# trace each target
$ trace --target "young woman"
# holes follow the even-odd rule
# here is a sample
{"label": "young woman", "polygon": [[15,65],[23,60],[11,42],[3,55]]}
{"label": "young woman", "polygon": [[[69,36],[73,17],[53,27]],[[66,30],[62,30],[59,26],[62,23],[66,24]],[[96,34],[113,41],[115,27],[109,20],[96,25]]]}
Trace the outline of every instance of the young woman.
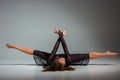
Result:
{"label": "young woman", "polygon": [[[84,54],[86,53],[80,54],[70,54],[67,47],[66,43],[63,37],[65,34],[66,36],[66,31],[61,31],[58,29],[56,29],[55,32],[56,33],[60,36],[59,37],[56,42],[54,47],[51,53],[49,53],[42,51],[36,50],[29,48],[23,47],[13,44],[6,44],[7,47],[10,48],[16,49],[28,54],[40,57],[41,58],[46,61],[48,62],[46,63],[50,66],[43,70],[44,71],[63,71],[67,70],[72,71],[76,69],[72,67],[68,67],[73,63],[78,62],[80,62],[81,65],[87,65],[89,63],[89,59],[94,59],[104,57],[112,56],[116,56],[119,54],[117,53],[107,51],[103,53],[95,52],[91,52]],[[65,54],[56,54],[57,51],[59,47],[60,42],[61,42],[63,47],[64,51]]]}

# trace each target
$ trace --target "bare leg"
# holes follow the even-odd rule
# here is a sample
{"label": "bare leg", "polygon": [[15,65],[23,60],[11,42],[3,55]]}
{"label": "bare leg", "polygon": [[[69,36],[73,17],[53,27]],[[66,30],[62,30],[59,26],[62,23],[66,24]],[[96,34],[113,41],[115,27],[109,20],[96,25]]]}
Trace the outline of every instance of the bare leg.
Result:
{"label": "bare leg", "polygon": [[30,55],[33,55],[33,51],[35,51],[33,49],[29,48],[22,47],[14,44],[6,44],[7,47],[10,48],[16,49]]}
{"label": "bare leg", "polygon": [[90,52],[90,59],[94,59],[99,58],[111,56],[118,56],[120,54],[112,52],[108,51],[107,51],[103,53],[95,52]]}

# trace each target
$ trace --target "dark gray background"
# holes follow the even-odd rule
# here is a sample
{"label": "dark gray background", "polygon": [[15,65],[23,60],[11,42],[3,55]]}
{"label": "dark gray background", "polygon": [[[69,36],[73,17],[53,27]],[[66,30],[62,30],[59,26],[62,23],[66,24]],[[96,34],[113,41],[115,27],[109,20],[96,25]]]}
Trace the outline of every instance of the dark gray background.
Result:
{"label": "dark gray background", "polygon": [[[17,64],[22,63],[22,64],[27,63],[34,63],[32,56],[29,56],[20,52],[16,50],[7,49],[5,45],[7,43],[12,43],[20,45],[25,47],[29,47],[34,49],[38,49],[43,51],[50,52],[52,49],[56,40],[57,40],[57,36],[53,33],[55,26],[59,26],[60,29],[64,29],[67,30],[68,34],[65,38],[69,49],[71,53],[78,53],[89,52],[94,51],[103,52],[108,50],[116,52],[120,52],[120,30],[119,32],[120,26],[120,1],[118,0],[0,0],[0,63],[3,64],[9,64],[13,63]],[[63,53],[62,46],[58,51],[59,53]]]}

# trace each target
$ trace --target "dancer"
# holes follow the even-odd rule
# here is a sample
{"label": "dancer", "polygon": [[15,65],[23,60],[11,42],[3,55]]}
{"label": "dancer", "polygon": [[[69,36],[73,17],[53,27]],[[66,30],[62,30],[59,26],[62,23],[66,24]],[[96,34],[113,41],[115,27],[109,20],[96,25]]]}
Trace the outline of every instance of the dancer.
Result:
{"label": "dancer", "polygon": [[[81,65],[87,65],[89,63],[89,59],[95,59],[105,57],[112,56],[116,56],[119,54],[117,53],[116,53],[108,51],[102,53],[96,52],[91,52],[84,54],[86,53],[80,54],[70,54],[67,47],[66,43],[63,37],[65,34],[66,36],[66,31],[60,31],[58,28],[57,30],[56,28],[55,33],[59,35],[59,37],[56,42],[54,47],[51,53],[46,52],[38,50],[35,50],[31,48],[22,47],[14,44],[6,44],[7,47],[10,48],[18,50],[23,52],[27,54],[34,55],[32,56],[37,56],[41,58],[46,61],[48,62],[46,63],[50,66],[41,71],[66,71],[64,70],[72,71],[76,69],[74,68],[69,66],[71,65],[71,64],[76,62],[80,62]],[[64,51],[65,54],[56,54],[57,51],[59,47],[60,42],[61,42],[63,47]]]}

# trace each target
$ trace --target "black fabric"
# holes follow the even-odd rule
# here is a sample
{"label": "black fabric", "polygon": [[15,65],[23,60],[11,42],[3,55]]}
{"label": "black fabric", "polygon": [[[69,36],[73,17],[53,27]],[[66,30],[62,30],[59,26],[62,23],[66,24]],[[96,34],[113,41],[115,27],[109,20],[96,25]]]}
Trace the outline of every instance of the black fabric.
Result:
{"label": "black fabric", "polygon": [[61,37],[61,41],[65,54],[66,64],[65,65],[66,67],[70,65],[72,60],[71,61],[71,57],[68,49],[65,41],[63,37]]}
{"label": "black fabric", "polygon": [[66,62],[66,65],[64,66],[69,66],[70,62],[71,64],[71,59],[68,48],[67,47],[65,40],[64,40],[62,32],[59,31],[58,35],[59,33],[59,37],[58,40],[57,40],[55,45],[52,51],[50,56],[47,61],[47,62],[49,65],[53,63],[52,62],[55,60],[55,55],[59,47],[60,41],[61,41],[65,55],[64,57]]}
{"label": "black fabric", "polygon": [[50,55],[51,54],[43,51],[35,50],[34,49],[33,55],[37,56],[46,61],[48,59]]}
{"label": "black fabric", "polygon": [[55,56],[55,55],[59,47],[61,39],[61,37],[59,37],[55,44],[55,45],[50,55],[47,60],[47,64],[50,64],[48,65],[52,64],[53,60],[54,62]]}
{"label": "black fabric", "polygon": [[[63,35],[60,31],[59,33],[59,37],[56,42],[54,47],[51,53],[43,52],[44,51],[35,50],[33,54],[34,54],[34,57],[36,64],[40,64],[40,61],[43,60],[45,60],[43,61],[47,63],[45,64],[51,65],[56,58],[57,57],[64,57],[66,62],[65,66],[67,67],[68,66],[72,63],[79,62],[81,61],[81,64],[85,63],[83,64],[85,64],[89,62],[88,59],[89,61],[89,57],[90,56],[86,55],[81,54],[83,55],[78,54],[80,55],[76,54],[70,54],[65,41],[63,37]],[[63,48],[65,54],[61,54],[57,55],[56,53],[59,47],[60,41],[61,41]]]}
{"label": "black fabric", "polygon": [[[89,53],[83,53],[81,54],[70,54],[71,58],[72,59],[70,64],[66,64],[66,66],[69,65],[88,65],[89,61]],[[42,66],[46,65],[45,66],[49,65],[47,63],[47,59],[46,58],[50,56],[50,53],[45,53],[47,52],[43,53],[45,52],[41,53],[42,52],[40,51],[35,50],[34,52],[35,52],[33,56],[35,61],[38,66],[44,65]],[[58,56],[65,57],[65,54],[56,54],[54,57],[54,59]],[[43,59],[41,56],[42,53],[42,57],[43,55],[47,57]]]}
{"label": "black fabric", "polygon": [[75,64],[83,65],[87,65],[89,62],[89,53],[83,53],[85,54],[81,53],[83,54],[71,54],[71,58],[72,60],[71,65],[77,65]]}

